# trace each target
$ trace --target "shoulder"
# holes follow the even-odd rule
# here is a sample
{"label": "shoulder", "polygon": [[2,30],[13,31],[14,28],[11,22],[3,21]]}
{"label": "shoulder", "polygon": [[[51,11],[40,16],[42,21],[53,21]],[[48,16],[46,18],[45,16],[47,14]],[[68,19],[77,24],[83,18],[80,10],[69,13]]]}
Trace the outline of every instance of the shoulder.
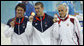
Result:
{"label": "shoulder", "polygon": [[53,21],[53,17],[49,15],[48,16],[45,12],[45,15],[46,19],[45,17],[46,20],[52,22],[50,23],[55,23]]}
{"label": "shoulder", "polygon": [[45,17],[49,19],[53,19],[53,17],[45,13]]}
{"label": "shoulder", "polygon": [[10,22],[15,18],[12,18],[8,20],[7,25],[10,26]]}
{"label": "shoulder", "polygon": [[75,16],[69,15],[70,18],[77,19]]}
{"label": "shoulder", "polygon": [[28,17],[25,16],[24,19],[28,21],[29,21]]}
{"label": "shoulder", "polygon": [[10,22],[15,18],[12,18],[7,21]]}
{"label": "shoulder", "polygon": [[80,21],[74,16],[69,15],[70,19],[74,19],[74,21]]}

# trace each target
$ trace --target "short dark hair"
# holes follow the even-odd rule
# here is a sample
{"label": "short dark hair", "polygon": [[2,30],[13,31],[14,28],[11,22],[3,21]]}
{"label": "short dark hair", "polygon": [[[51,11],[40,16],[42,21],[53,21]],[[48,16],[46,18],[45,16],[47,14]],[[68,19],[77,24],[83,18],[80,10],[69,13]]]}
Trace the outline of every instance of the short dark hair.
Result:
{"label": "short dark hair", "polygon": [[20,3],[16,5],[15,10],[16,11],[18,7],[20,7],[24,9],[24,11],[26,11],[26,7],[25,4],[21,3]]}
{"label": "short dark hair", "polygon": [[36,1],[35,6],[40,5],[41,5],[42,9],[44,6],[42,2],[37,2]]}

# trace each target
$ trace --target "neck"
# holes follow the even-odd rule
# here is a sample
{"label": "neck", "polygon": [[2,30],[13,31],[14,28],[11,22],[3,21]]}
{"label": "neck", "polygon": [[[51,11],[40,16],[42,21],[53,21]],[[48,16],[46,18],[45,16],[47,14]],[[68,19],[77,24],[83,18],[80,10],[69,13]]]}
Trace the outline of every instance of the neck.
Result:
{"label": "neck", "polygon": [[42,13],[41,16],[44,16],[44,13]]}
{"label": "neck", "polygon": [[36,16],[39,16],[37,17],[44,16],[44,13],[42,13]]}
{"label": "neck", "polygon": [[23,14],[22,16],[18,17],[20,16],[16,16],[16,18],[20,18],[24,17]]}
{"label": "neck", "polygon": [[61,19],[65,19],[66,17],[66,15],[62,17],[60,16]]}

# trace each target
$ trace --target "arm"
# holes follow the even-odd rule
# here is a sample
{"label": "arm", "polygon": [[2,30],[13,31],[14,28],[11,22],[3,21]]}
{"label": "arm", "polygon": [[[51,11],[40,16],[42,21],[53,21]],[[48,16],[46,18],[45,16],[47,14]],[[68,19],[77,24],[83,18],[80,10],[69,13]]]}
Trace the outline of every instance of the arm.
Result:
{"label": "arm", "polygon": [[27,24],[27,26],[25,30],[25,34],[28,36],[30,36],[32,33],[33,27],[32,26],[32,22],[28,21]]}
{"label": "arm", "polygon": [[11,18],[7,23],[7,25],[3,28],[5,28],[5,32],[4,33],[6,37],[10,37],[13,33],[14,29],[13,25],[14,27],[14,20],[13,22]]}
{"label": "arm", "polygon": [[14,28],[13,27],[5,26],[4,29],[5,27],[5,32],[4,33],[7,38],[11,36],[13,33]]}
{"label": "arm", "polygon": [[83,32],[82,32],[80,24],[78,20],[77,19],[76,17],[74,22],[75,26],[75,32],[76,32],[79,39],[79,44],[82,45],[83,45]]}

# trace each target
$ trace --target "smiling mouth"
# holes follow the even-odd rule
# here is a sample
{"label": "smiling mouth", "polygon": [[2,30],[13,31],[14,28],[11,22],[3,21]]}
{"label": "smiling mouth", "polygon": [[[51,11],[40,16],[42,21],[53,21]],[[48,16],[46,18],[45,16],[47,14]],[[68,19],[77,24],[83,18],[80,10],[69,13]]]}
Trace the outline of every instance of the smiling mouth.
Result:
{"label": "smiling mouth", "polygon": [[59,14],[62,15],[64,14]]}
{"label": "smiling mouth", "polygon": [[20,14],[22,13],[17,13]]}
{"label": "smiling mouth", "polygon": [[35,12],[38,13],[40,12]]}

